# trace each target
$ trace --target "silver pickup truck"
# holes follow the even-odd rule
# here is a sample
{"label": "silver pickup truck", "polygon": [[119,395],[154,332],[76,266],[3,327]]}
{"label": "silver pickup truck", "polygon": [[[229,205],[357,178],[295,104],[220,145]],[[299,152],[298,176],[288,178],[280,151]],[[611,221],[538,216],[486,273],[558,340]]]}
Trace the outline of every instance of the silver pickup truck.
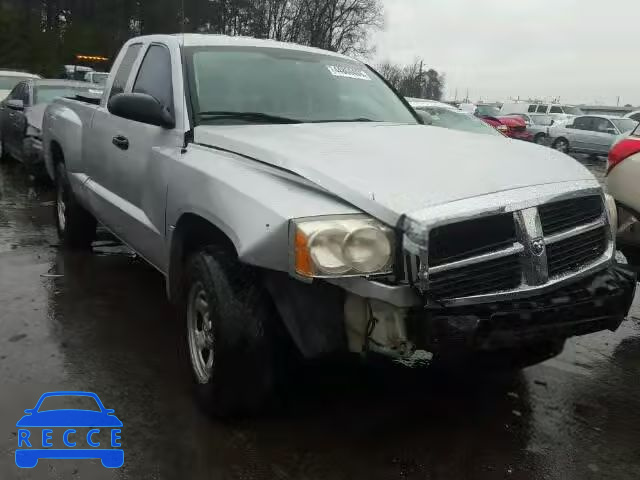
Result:
{"label": "silver pickup truck", "polygon": [[57,186],[56,219],[60,238],[67,247],[90,248],[98,221],[166,276],[167,293],[181,316],[197,397],[219,415],[248,413],[267,404],[280,380],[282,353],[292,346],[307,359],[343,352],[375,353],[406,361],[429,352],[434,360],[499,354],[508,367],[539,361],[559,353],[568,337],[618,327],[628,311],[635,289],[635,275],[614,262],[615,206],[590,173],[570,157],[553,150],[504,138],[424,126],[409,105],[373,69],[348,57],[326,51],[270,41],[207,35],[160,36],[130,39],[116,59],[100,105],[62,98],[47,108],[44,123],[44,145],[47,169]]}

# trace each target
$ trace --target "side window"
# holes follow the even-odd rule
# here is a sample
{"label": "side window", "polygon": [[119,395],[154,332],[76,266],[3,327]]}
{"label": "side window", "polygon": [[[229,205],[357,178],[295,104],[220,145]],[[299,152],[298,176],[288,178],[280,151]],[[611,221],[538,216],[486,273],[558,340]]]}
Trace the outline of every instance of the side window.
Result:
{"label": "side window", "polygon": [[562,114],[563,112],[562,108],[559,106],[554,106],[556,105],[552,106],[551,107],[549,113],[557,113]]}
{"label": "side window", "polygon": [[581,130],[590,130],[591,128],[591,118],[589,117],[579,117],[574,120],[573,124],[573,128]]}
{"label": "side window", "polygon": [[110,93],[109,98],[110,98],[117,94],[124,93],[127,81],[131,73],[134,64],[137,58],[142,45],[140,44],[134,44],[129,47],[116,73]]}
{"label": "side window", "polygon": [[528,111],[529,113],[533,113],[536,112],[537,105],[533,104],[531,104],[530,106],[529,104]]}
{"label": "side window", "polygon": [[157,100],[171,112],[173,111],[172,70],[170,52],[166,47],[158,45],[151,45],[148,50],[142,63],[135,83],[133,89],[133,93],[144,93],[152,96]]}
{"label": "side window", "polygon": [[537,109],[537,113],[547,113],[547,111],[548,105],[538,105]]}
{"label": "side window", "polygon": [[609,120],[602,118],[593,118],[593,126],[592,130],[593,130],[600,133],[609,133],[608,130],[612,129],[616,130],[615,129],[613,125]]}

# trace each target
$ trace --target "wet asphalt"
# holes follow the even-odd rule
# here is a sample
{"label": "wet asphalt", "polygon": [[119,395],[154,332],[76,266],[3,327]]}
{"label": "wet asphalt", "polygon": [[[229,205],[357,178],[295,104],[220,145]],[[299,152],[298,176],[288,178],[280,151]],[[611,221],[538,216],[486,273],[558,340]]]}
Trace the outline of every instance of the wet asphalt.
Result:
{"label": "wet asphalt", "polygon": [[[637,297],[628,320],[615,333],[604,332],[570,340],[561,356],[513,375],[454,377],[427,371],[411,372],[401,368],[318,365],[305,367],[284,401],[284,407],[269,416],[224,424],[201,413],[192,401],[189,375],[181,351],[181,329],[165,296],[162,276],[104,234],[91,253],[69,253],[58,248],[53,218],[53,191],[33,184],[18,164],[0,166],[0,478],[265,479],[636,479],[640,477],[640,301]],[[56,390],[83,390],[97,393],[107,408],[113,408],[123,423],[122,435],[125,463],[121,469],[107,470],[95,460],[42,460],[34,470],[17,469],[13,460],[18,438],[15,424],[25,408],[32,408],[42,393]],[[581,160],[601,177],[604,160]]]}

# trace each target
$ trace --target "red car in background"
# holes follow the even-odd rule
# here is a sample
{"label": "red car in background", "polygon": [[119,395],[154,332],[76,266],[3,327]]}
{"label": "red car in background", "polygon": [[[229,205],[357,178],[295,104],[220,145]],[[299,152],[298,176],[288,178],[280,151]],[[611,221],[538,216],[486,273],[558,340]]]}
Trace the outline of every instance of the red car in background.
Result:
{"label": "red car in background", "polygon": [[500,109],[491,105],[478,105],[475,111],[475,115],[507,136],[511,138],[527,141],[533,141],[533,135],[527,131],[526,124],[522,118],[509,116],[499,116]]}

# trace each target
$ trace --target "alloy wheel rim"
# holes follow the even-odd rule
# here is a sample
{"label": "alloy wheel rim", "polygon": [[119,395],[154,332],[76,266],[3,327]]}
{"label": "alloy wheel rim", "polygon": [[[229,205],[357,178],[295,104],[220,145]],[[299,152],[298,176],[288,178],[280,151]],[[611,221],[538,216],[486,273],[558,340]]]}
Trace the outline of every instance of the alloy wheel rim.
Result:
{"label": "alloy wheel rim", "polygon": [[198,383],[205,384],[209,382],[212,376],[214,357],[214,346],[213,323],[210,312],[210,307],[204,287],[199,281],[192,287],[188,297],[187,320],[189,350],[191,359],[191,364]]}

